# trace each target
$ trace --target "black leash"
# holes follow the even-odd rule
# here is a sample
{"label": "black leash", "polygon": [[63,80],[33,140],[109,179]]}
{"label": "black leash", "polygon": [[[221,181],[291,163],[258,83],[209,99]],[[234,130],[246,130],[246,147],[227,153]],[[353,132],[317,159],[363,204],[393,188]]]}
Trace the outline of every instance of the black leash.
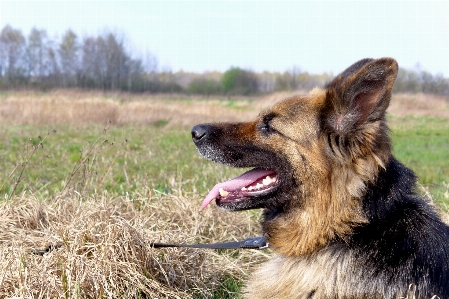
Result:
{"label": "black leash", "polygon": [[[206,244],[187,244],[165,243],[160,243],[150,242],[149,245],[154,248],[167,248],[172,247],[193,248],[202,249],[200,248],[213,249],[259,249],[257,250],[265,249],[269,247],[269,245],[265,237],[256,237],[254,238],[249,238],[242,241],[227,242]],[[61,243],[47,246],[45,249],[39,250],[35,250],[30,251],[34,254],[43,256],[44,254],[60,248],[64,244]]]}
{"label": "black leash", "polygon": [[36,255],[40,255],[42,256],[46,253],[53,251],[63,246],[62,242],[57,244],[49,245],[44,249],[40,250],[41,249],[34,249],[30,252]]}
{"label": "black leash", "polygon": [[257,237],[253,238],[249,238],[242,241],[227,242],[206,244],[186,244],[164,243],[150,243],[150,246],[156,248],[178,247],[189,248],[197,248],[220,249],[264,249],[269,247],[268,243],[265,237]]}

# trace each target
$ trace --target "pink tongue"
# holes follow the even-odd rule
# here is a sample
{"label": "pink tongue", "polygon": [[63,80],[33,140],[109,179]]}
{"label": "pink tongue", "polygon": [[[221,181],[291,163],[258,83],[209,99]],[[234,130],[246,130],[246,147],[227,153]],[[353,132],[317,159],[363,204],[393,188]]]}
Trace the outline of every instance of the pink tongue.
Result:
{"label": "pink tongue", "polygon": [[211,201],[219,196],[219,189],[222,188],[227,191],[239,190],[243,187],[245,187],[256,181],[260,178],[273,174],[272,170],[254,169],[244,173],[238,177],[225,182],[220,183],[214,186],[213,188],[206,197],[203,202],[201,208],[204,209]]}

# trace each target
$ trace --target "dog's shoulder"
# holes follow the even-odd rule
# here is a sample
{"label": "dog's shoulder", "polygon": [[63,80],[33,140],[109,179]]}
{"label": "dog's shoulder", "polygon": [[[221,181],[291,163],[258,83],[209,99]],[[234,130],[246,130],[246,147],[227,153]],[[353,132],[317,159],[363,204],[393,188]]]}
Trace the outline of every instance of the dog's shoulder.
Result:
{"label": "dog's shoulder", "polygon": [[406,298],[410,285],[414,285],[413,290],[413,298],[430,298],[437,293],[440,298],[449,298],[449,292],[446,286],[449,270],[449,228],[441,219],[431,201],[419,195],[414,188],[416,179],[414,173],[392,157],[376,184],[370,185],[363,203],[363,209],[369,222],[355,228],[352,235],[347,238],[333,240],[329,245],[314,253],[296,257],[278,255],[271,259],[267,264],[254,274],[246,290],[248,298],[394,298],[402,297]]}
{"label": "dog's shoulder", "polygon": [[410,246],[409,250],[427,250],[434,247],[438,242],[445,243],[449,243],[449,227],[441,219],[436,207],[430,199],[420,195],[416,187],[416,177],[413,171],[404,166],[393,157],[391,157],[390,161],[384,170],[382,170],[376,183],[369,186],[366,195],[363,200],[363,210],[365,215],[368,220],[368,224],[355,229],[352,238],[356,243],[365,244],[369,244],[377,240],[381,240],[387,244],[391,242],[389,247],[392,249],[396,248],[395,244],[405,240]]}
{"label": "dog's shoulder", "polygon": [[428,299],[437,293],[440,298],[449,298],[449,291],[447,284],[449,277],[449,228],[442,220],[435,206],[431,200],[420,195],[416,188],[416,178],[413,172],[396,160],[392,158],[375,185],[370,186],[364,200],[363,210],[369,221],[367,225],[356,228],[351,238],[351,244],[360,261],[376,272],[382,273],[385,281],[390,281],[392,286],[400,284],[408,285],[412,283],[416,285],[416,294]]}

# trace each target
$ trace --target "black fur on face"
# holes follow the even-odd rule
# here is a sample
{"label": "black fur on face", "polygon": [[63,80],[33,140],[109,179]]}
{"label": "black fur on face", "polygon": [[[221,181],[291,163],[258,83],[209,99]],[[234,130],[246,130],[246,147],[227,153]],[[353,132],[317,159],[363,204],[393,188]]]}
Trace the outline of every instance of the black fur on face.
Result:
{"label": "black fur on face", "polygon": [[279,181],[274,189],[270,193],[257,196],[253,196],[237,201],[226,201],[221,198],[217,198],[216,202],[218,206],[232,211],[262,208],[273,210],[279,210],[283,207],[290,197],[291,187],[296,185],[296,183],[289,174],[292,172],[289,163],[271,151],[270,149],[249,141],[242,142],[239,138],[239,126],[248,126],[248,123],[222,123],[218,124],[204,124],[196,126],[192,129],[192,135],[195,143],[200,154],[212,161],[233,167],[273,170],[278,176]]}

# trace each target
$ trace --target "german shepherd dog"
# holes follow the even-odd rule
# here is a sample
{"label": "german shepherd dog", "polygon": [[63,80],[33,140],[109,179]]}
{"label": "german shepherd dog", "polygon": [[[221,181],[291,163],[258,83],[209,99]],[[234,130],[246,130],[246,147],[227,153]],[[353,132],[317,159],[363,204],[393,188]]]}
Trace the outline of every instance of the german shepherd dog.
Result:
{"label": "german shepherd dog", "polygon": [[200,154],[213,161],[234,167],[249,167],[254,168],[239,177],[216,185],[204,200],[202,207],[206,207],[214,199],[219,207],[232,211],[264,208],[262,229],[276,255],[254,274],[245,289],[246,298],[429,298],[449,298],[449,228],[443,223],[431,202],[417,195],[415,188],[416,179],[414,173],[392,157],[392,148],[386,121],[386,110],[390,101],[392,88],[398,71],[397,61],[390,58],[361,60],[350,66],[322,89],[314,89],[308,95],[289,98],[264,111],[251,122],[204,124],[192,128],[192,137]]}

